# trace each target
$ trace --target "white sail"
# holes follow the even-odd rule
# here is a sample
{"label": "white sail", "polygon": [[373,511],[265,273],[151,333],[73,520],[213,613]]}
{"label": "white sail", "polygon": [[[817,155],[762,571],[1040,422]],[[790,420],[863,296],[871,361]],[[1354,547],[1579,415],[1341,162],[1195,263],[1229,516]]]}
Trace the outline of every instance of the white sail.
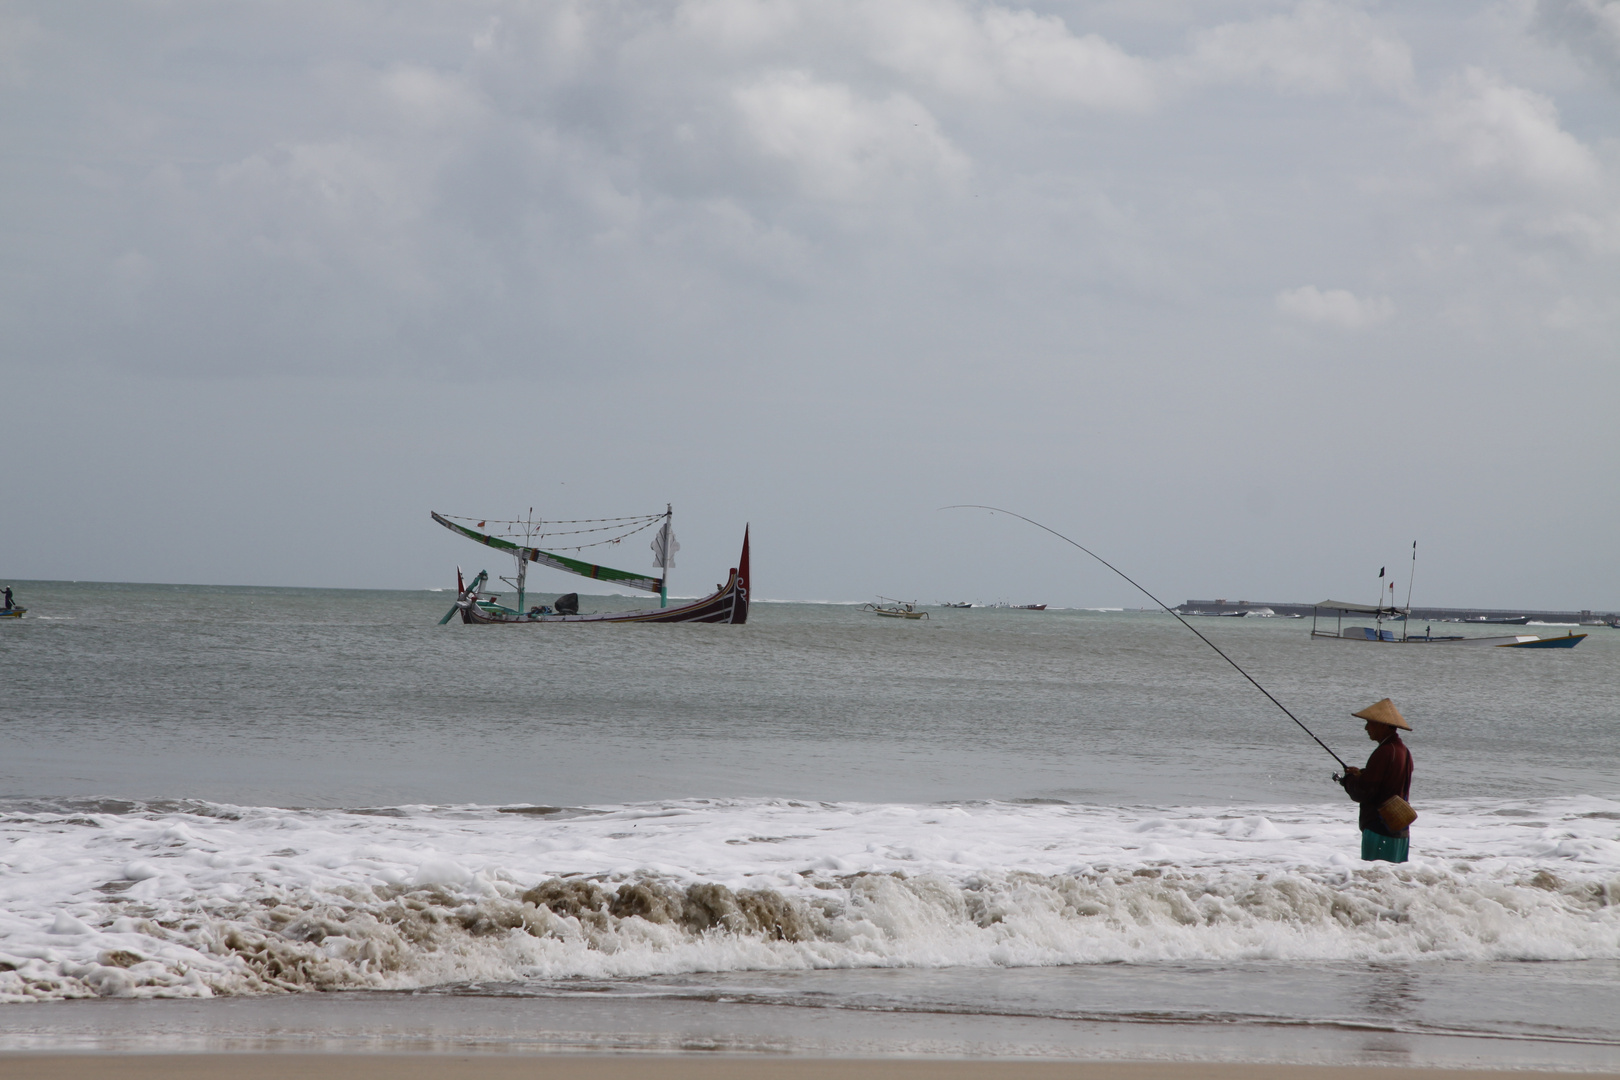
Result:
{"label": "white sail", "polygon": [[673,533],[671,519],[666,516],[665,521],[655,534],[650,546],[654,556],[654,565],[666,569],[675,567],[674,555],[681,548]]}

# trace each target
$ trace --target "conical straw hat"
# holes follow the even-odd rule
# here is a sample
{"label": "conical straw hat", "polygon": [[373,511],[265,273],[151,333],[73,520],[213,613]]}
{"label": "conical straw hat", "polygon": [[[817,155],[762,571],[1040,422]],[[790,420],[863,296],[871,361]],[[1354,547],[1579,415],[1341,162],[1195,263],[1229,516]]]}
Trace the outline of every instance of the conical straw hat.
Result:
{"label": "conical straw hat", "polygon": [[1390,698],[1385,698],[1366,708],[1351,714],[1355,717],[1370,720],[1407,731],[1413,730],[1411,726],[1394,705]]}

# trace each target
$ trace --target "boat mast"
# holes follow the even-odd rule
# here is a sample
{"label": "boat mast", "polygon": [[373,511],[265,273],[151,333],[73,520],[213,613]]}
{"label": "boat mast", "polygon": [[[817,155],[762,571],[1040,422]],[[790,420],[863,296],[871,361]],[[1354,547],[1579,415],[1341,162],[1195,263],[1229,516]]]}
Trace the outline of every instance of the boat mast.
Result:
{"label": "boat mast", "polygon": [[1403,630],[1402,641],[1407,640],[1409,625],[1411,621],[1411,602],[1413,582],[1415,581],[1415,563],[1417,543],[1415,539],[1412,544],[1411,567],[1409,578],[1409,587],[1406,608],[1406,617],[1403,623]]}
{"label": "boat mast", "polygon": [[1375,630],[1381,640],[1381,629],[1384,587],[1387,567],[1381,567],[1379,575],[1378,597],[1375,601]]}
{"label": "boat mast", "polygon": [[[525,596],[526,569],[528,560],[526,550],[520,549],[517,553],[518,564],[517,577],[518,601],[517,610],[521,613],[526,611]],[[531,505],[525,529],[524,549],[532,546],[533,528],[532,509]]]}

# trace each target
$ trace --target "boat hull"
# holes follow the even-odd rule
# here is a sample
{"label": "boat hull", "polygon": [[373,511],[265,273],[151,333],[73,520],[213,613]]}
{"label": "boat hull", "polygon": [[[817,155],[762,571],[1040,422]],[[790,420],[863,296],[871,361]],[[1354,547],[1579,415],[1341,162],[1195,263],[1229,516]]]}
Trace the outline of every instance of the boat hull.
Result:
{"label": "boat hull", "polygon": [[689,603],[673,607],[632,611],[577,614],[532,614],[494,605],[477,603],[464,595],[457,600],[463,623],[477,625],[509,625],[696,622],[741,625],[747,621],[749,602],[749,537],[746,529],[738,566],[731,569],[727,582],[711,595]]}
{"label": "boat hull", "polygon": [[21,618],[27,610],[25,607],[15,607],[8,609],[0,609],[0,618]]}
{"label": "boat hull", "polygon": [[1528,641],[1521,641],[1510,644],[1506,644],[1501,647],[1530,648],[1573,648],[1586,638],[1586,634],[1572,634],[1563,637],[1539,638]]}
{"label": "boat hull", "polygon": [[1481,646],[1504,648],[1573,648],[1586,638],[1587,634],[1572,634],[1561,637],[1543,638],[1533,635],[1511,635],[1476,637],[1454,636],[1437,637],[1427,636],[1413,636],[1401,639],[1389,631],[1383,631],[1388,637],[1359,636],[1321,631],[1311,631],[1311,639],[1318,641],[1339,641],[1364,644],[1399,644],[1412,645],[1438,644]]}

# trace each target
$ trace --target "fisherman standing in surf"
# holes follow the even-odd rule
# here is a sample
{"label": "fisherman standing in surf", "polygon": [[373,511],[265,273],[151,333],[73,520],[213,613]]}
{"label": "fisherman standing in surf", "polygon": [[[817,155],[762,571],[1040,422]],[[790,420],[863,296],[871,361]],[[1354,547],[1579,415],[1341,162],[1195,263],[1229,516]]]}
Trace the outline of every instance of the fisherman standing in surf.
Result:
{"label": "fisherman standing in surf", "polygon": [[1409,827],[1418,816],[1407,801],[1413,764],[1411,756],[1397,730],[1413,730],[1388,697],[1352,715],[1367,720],[1366,730],[1370,738],[1379,744],[1363,770],[1350,766],[1286,706],[1218,646],[1174,609],[1105,559],[1070,538],[1033,519],[996,507],[980,504],[961,504],[943,509],[981,509],[1018,518],[1064,541],[1101,563],[1154,602],[1219,655],[1345,769],[1345,774],[1332,776],[1360,806],[1359,824],[1362,831],[1362,860],[1382,860],[1398,863],[1408,861]]}
{"label": "fisherman standing in surf", "polygon": [[1399,736],[1400,730],[1411,731],[1411,726],[1389,699],[1384,699],[1351,715],[1367,720],[1365,727],[1369,738],[1379,744],[1363,769],[1347,766],[1340,782],[1350,797],[1360,804],[1359,825],[1362,831],[1361,858],[1365,861],[1406,862],[1408,857],[1409,827],[1416,816],[1408,803],[1413,763],[1410,752]]}

